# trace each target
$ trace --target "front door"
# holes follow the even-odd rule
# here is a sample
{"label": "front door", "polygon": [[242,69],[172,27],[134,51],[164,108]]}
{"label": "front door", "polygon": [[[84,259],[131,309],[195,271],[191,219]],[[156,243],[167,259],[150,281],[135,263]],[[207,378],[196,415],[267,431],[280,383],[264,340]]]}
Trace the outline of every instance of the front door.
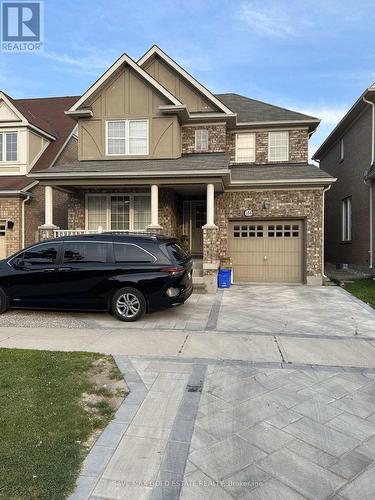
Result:
{"label": "front door", "polygon": [[203,232],[202,228],[206,223],[206,205],[201,202],[192,202],[191,205],[191,253],[196,254],[203,254]]}

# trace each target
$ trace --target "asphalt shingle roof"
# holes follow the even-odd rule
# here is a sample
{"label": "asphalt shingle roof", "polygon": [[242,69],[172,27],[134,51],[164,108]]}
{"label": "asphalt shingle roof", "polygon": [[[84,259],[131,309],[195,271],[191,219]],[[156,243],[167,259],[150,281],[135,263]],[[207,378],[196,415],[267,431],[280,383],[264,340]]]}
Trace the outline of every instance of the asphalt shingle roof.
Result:
{"label": "asphalt shingle roof", "polygon": [[237,119],[238,123],[245,122],[266,122],[299,120],[308,122],[311,121],[317,121],[317,118],[294,111],[276,106],[257,100],[234,93],[225,93],[221,94],[216,94],[216,97],[235,113],[237,113]]}
{"label": "asphalt shingle roof", "polygon": [[312,179],[333,180],[332,176],[314,165],[310,164],[269,164],[267,165],[257,165],[247,166],[249,165],[235,166],[231,166],[231,176],[233,181],[279,180]]}
{"label": "asphalt shingle roof", "polygon": [[175,159],[156,159],[152,160],[144,159],[114,160],[75,161],[70,163],[61,164],[57,161],[55,165],[47,170],[50,172],[57,172],[65,173],[72,172],[108,172],[135,173],[151,172],[172,171],[170,172],[194,170],[200,171],[215,170],[221,171],[227,169],[229,164],[229,157],[224,153],[211,153],[207,154],[187,154]]}

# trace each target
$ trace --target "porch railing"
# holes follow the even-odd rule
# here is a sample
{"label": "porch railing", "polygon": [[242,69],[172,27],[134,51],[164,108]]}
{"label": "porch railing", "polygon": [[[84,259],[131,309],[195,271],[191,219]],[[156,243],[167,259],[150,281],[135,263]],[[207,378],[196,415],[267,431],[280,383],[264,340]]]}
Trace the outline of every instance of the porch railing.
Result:
{"label": "porch railing", "polygon": [[77,229],[73,230],[59,229],[53,231],[55,237],[73,236],[87,234],[98,234],[109,233],[114,234],[112,233],[118,234],[147,233],[147,230],[135,230],[137,231],[129,230],[99,230],[101,229],[95,230]]}

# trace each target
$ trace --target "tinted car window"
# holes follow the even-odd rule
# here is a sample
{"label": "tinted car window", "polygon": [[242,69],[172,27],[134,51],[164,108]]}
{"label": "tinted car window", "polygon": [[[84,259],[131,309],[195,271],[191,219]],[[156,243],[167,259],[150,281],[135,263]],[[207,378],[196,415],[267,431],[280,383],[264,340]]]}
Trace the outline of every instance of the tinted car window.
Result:
{"label": "tinted car window", "polygon": [[114,244],[114,251],[115,259],[116,263],[135,262],[151,263],[155,262],[155,258],[143,249],[138,246],[127,244]]}
{"label": "tinted car window", "polygon": [[35,247],[29,249],[24,252],[22,256],[18,256],[23,258],[23,262],[25,266],[33,266],[47,264],[55,264],[57,260],[58,252],[60,245],[58,244],[46,244],[44,245],[39,245]]}
{"label": "tinted car window", "polygon": [[167,246],[169,254],[174,257],[174,259],[178,261],[182,261],[186,260],[189,256],[189,254],[177,243],[172,243]]}
{"label": "tinted car window", "polygon": [[107,263],[107,255],[108,249],[110,245],[102,243],[90,242],[91,243],[79,242],[66,242],[64,250],[64,263]]}

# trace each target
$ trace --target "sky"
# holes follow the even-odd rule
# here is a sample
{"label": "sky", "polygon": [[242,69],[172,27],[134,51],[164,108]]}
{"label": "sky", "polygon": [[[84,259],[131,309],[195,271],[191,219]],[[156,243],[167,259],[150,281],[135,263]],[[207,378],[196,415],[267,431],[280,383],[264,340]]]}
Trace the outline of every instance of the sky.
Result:
{"label": "sky", "polygon": [[36,53],[0,53],[0,89],[15,98],[81,94],[124,52],[136,60],[154,44],[158,45],[203,84],[215,93],[232,92],[319,117],[322,122],[310,142],[310,155],[314,152],[363,91],[375,81],[375,0],[152,0],[46,0],[44,4],[45,20],[45,36],[44,51]]}

